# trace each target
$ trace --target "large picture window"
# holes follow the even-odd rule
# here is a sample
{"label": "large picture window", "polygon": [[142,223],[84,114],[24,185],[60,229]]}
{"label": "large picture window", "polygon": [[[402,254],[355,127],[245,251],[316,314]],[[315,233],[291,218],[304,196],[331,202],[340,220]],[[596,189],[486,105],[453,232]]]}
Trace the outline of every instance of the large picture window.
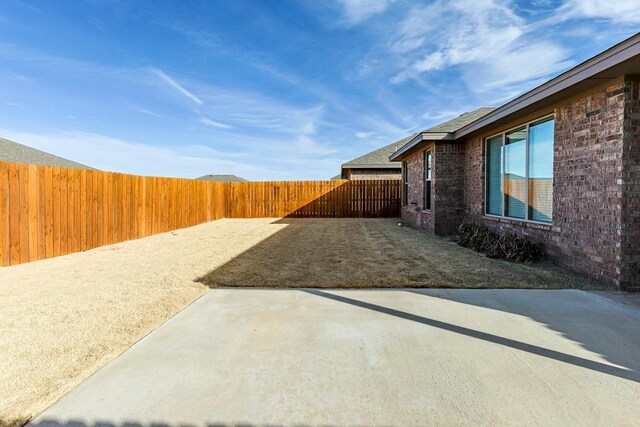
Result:
{"label": "large picture window", "polygon": [[432,150],[427,150],[424,154],[424,171],[423,204],[423,209],[427,210],[431,210],[431,194],[432,172]]}
{"label": "large picture window", "polygon": [[485,213],[492,215],[543,222],[551,222],[553,201],[553,142],[554,118],[547,118],[486,139],[485,169],[486,173],[485,198]]}

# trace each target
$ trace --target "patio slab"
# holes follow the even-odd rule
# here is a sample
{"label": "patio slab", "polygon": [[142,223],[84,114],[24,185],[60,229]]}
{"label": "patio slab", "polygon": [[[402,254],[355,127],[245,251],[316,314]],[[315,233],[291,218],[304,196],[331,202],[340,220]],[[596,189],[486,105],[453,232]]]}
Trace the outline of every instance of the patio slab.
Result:
{"label": "patio slab", "polygon": [[573,290],[320,290],[214,289],[123,353],[35,419],[32,426],[110,426],[329,425],[631,425],[640,418],[640,313],[636,304],[621,303],[605,294]]}

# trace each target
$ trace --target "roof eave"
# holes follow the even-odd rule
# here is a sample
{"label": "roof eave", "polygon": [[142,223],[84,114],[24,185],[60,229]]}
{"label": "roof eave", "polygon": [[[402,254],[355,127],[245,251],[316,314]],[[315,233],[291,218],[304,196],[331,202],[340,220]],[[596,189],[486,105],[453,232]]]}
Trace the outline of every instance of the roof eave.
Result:
{"label": "roof eave", "polygon": [[422,142],[427,141],[454,140],[453,133],[447,132],[422,132],[417,135],[400,149],[391,155],[389,158],[390,161],[402,161],[405,157],[413,152]]}

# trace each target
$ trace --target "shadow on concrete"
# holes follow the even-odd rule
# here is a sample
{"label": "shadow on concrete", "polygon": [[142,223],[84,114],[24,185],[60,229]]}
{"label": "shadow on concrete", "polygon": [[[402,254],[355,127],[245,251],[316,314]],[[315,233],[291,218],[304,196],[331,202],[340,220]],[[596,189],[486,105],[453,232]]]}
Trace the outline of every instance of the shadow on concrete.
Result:
{"label": "shadow on concrete", "polygon": [[[497,290],[474,291],[410,289],[408,292],[430,298],[437,298],[492,310],[496,310],[532,319],[547,328],[556,331],[568,340],[578,343],[585,349],[602,357],[611,363],[626,368],[622,369],[589,361],[585,366],[580,365],[581,361],[573,357],[563,361],[635,381],[640,383],[640,311],[631,304],[623,304],[601,294],[575,291],[559,292],[557,299],[544,298],[544,293],[535,291],[511,290],[509,301],[505,301],[503,291]],[[617,298],[625,294],[617,293]],[[515,293],[519,298],[513,298]]]}
{"label": "shadow on concrete", "polygon": [[[640,383],[640,374],[637,369],[637,360],[625,360],[636,369],[626,369],[598,362],[538,346],[456,325],[374,304],[314,289],[307,289],[303,291],[314,295],[366,309],[426,325],[469,337],[508,347],[576,366]],[[610,349],[609,353],[616,354],[614,349]],[[425,296],[421,291],[412,291]],[[527,315],[522,313],[516,313],[522,315]]]}
{"label": "shadow on concrete", "polygon": [[[474,252],[438,237],[392,223],[381,227],[379,221],[394,221],[389,219],[306,219],[286,218],[277,220],[273,224],[286,224],[285,228],[197,280],[211,287],[349,289],[386,288],[425,288],[409,290],[424,297],[435,297],[528,317],[605,359],[616,367],[513,340],[476,331],[315,290],[317,295],[447,330],[633,381],[640,382],[640,316],[628,308],[626,313],[607,309],[607,304],[600,304],[595,312],[588,301],[596,296],[590,293],[559,293],[556,300],[535,291],[511,290],[522,294],[505,302],[498,294],[508,288],[556,289],[577,288],[592,282],[557,268],[547,269],[539,264],[533,267],[479,256]],[[469,292],[449,288],[476,288]]]}

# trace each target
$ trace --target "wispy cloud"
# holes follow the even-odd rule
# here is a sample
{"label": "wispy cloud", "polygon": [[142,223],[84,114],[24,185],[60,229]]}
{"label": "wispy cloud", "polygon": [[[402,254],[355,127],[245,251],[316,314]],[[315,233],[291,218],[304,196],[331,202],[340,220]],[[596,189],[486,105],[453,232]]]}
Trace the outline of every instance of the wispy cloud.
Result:
{"label": "wispy cloud", "polygon": [[162,118],[166,117],[162,115],[145,109],[140,108],[140,109],[135,110],[137,111],[144,114],[158,118]]}
{"label": "wispy cloud", "polygon": [[[392,39],[391,49],[397,53],[417,55],[419,59],[412,61],[393,77],[391,81],[396,84],[402,83],[409,79],[417,79],[424,75],[458,66],[468,88],[477,94],[497,90],[510,96],[522,90],[522,85],[529,86],[531,82],[568,68],[572,63],[569,59],[570,51],[552,40],[540,40],[527,33],[527,23],[510,8],[510,3],[502,0],[475,1],[471,0],[440,1],[425,7],[416,7],[411,10]],[[433,25],[424,25],[428,21]]]}
{"label": "wispy cloud", "polygon": [[357,132],[355,135],[356,137],[360,139],[364,139],[368,138],[374,134],[371,132]]}
{"label": "wispy cloud", "polygon": [[154,68],[150,68],[150,71],[159,78],[170,87],[176,91],[189,99],[198,105],[203,105],[204,103],[201,99],[189,91],[168,75],[160,69]]}
{"label": "wispy cloud", "polygon": [[567,0],[558,10],[556,16],[557,20],[565,20],[577,18],[592,18],[609,20],[615,23],[628,24],[635,24],[640,23],[640,3],[636,0],[609,0],[605,1],[599,0]]}
{"label": "wispy cloud", "polygon": [[375,15],[383,13],[394,0],[338,0],[338,1],[344,9],[344,12],[348,21],[353,24],[363,21]]}
{"label": "wispy cloud", "polygon": [[212,120],[208,118],[200,118],[200,121],[204,124],[217,128],[222,129],[231,129],[234,127],[233,126],[222,123]]}

